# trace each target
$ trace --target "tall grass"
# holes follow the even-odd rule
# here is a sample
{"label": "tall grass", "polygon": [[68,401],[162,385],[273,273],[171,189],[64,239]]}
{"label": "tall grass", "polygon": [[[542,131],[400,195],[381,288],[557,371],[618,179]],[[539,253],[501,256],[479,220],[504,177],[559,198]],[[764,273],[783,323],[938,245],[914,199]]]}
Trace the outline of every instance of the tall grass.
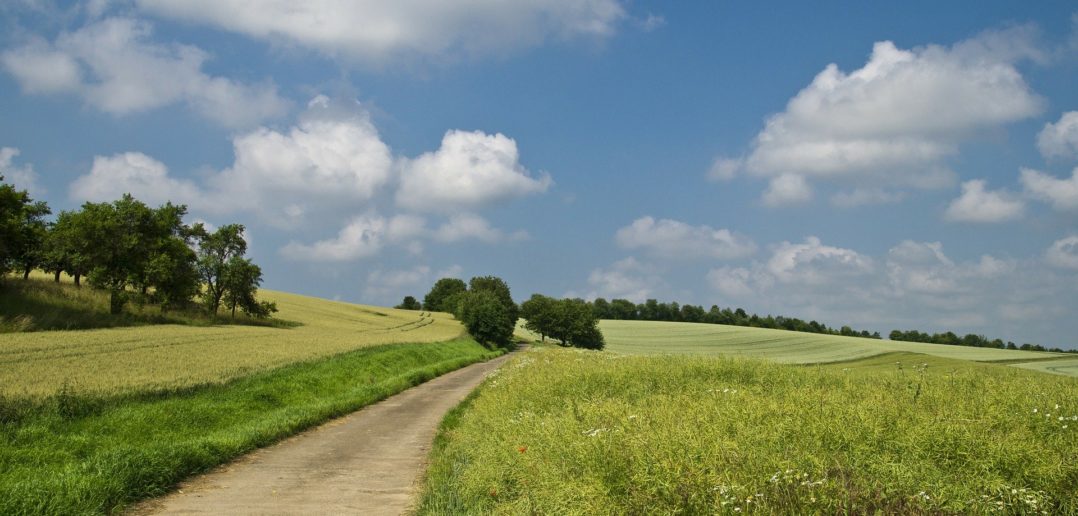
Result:
{"label": "tall grass", "polygon": [[469,339],[430,344],[398,344],[364,348],[340,355],[260,373],[226,383],[113,396],[81,393],[67,386],[43,400],[0,398],[0,514],[83,514],[115,512],[131,501],[161,494],[183,477],[208,469],[248,451],[332,418],[349,412],[441,374],[496,355]]}
{"label": "tall grass", "polygon": [[876,514],[1000,513],[1009,514],[1078,514],[1078,380],[992,365],[913,361],[918,355],[892,356],[896,362],[797,367],[744,358],[672,356],[642,357],[536,347],[504,366],[453,419],[448,420],[435,450],[419,512],[423,514]]}

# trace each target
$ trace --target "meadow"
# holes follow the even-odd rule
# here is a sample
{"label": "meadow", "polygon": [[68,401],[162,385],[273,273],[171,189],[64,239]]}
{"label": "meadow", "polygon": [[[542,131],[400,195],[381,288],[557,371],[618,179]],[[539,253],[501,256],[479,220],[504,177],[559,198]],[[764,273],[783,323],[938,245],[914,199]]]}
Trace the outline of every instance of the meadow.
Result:
{"label": "meadow", "polygon": [[1078,380],[1000,365],[901,351],[827,365],[796,366],[737,356],[635,355],[536,346],[511,361],[445,420],[434,450],[419,514],[827,514],[846,513],[863,514],[1078,514]]}
{"label": "meadow", "polygon": [[[262,289],[258,298],[275,302],[280,310],[274,317],[290,324],[274,326],[234,325],[225,316],[216,324],[141,324],[125,327],[62,331],[38,331],[0,334],[0,397],[41,398],[65,389],[87,394],[114,394],[179,388],[221,382],[293,363],[327,357],[363,347],[402,342],[419,343],[444,341],[461,337],[465,330],[449,315],[351,304]],[[90,289],[64,286],[69,296],[102,297]],[[103,310],[107,310],[107,300],[98,300]]]}
{"label": "meadow", "polygon": [[854,361],[890,353],[919,353],[927,356],[981,362],[997,362],[1039,371],[1074,376],[1078,376],[1078,360],[1071,354],[957,346],[884,340],[759,328],[691,323],[604,320],[599,323],[610,352],[626,354],[660,354],[718,355],[762,358],[781,363],[798,364],[830,363]]}

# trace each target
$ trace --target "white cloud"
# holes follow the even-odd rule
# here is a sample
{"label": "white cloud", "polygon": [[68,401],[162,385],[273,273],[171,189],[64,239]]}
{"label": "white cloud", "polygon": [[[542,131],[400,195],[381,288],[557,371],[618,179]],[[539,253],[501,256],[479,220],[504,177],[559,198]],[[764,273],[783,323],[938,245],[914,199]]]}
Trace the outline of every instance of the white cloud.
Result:
{"label": "white cloud", "polygon": [[734,178],[739,170],[743,167],[744,163],[742,159],[738,158],[733,158],[718,157],[714,161],[708,173],[708,178],[715,181],[726,181]]}
{"label": "white cloud", "polygon": [[1030,169],[1022,169],[1020,179],[1028,195],[1036,199],[1050,203],[1057,210],[1064,211],[1078,209],[1078,168],[1076,168],[1069,179],[1057,179],[1053,176]]}
{"label": "white cloud", "polygon": [[438,150],[426,153],[412,160],[401,160],[401,184],[396,197],[398,204],[409,209],[426,212],[450,212],[473,209],[498,201],[547,191],[552,181],[546,173],[537,179],[530,177],[527,170],[520,164],[516,141],[501,134],[489,135],[479,131],[471,132],[452,130],[446,133]]}
{"label": "white cloud", "polygon": [[762,201],[766,206],[779,207],[803,203],[812,199],[813,195],[812,188],[803,176],[792,174],[783,174],[771,179],[762,197]]}
{"label": "white cloud", "polygon": [[207,24],[278,44],[295,45],[314,49],[328,55],[367,63],[382,64],[406,57],[442,58],[505,53],[517,48],[535,46],[547,40],[586,37],[604,38],[613,34],[626,13],[618,0],[530,0],[507,2],[496,0],[475,0],[467,2],[448,2],[437,0],[416,0],[401,2],[338,0],[310,0],[298,3],[285,0],[264,1],[253,4],[248,0],[137,0],[137,5],[144,10],[159,15]]}
{"label": "white cloud", "polygon": [[118,199],[125,193],[129,193],[139,200],[153,206],[171,201],[178,204],[186,204],[193,208],[200,209],[204,208],[203,197],[198,187],[190,181],[180,180],[170,177],[166,166],[158,160],[139,152],[126,152],[107,157],[96,155],[90,173],[77,178],[69,185],[69,197],[75,201],[108,202]]}
{"label": "white cloud", "polygon": [[258,85],[243,84],[223,77],[208,75],[201,69],[210,56],[199,48],[180,44],[163,45],[151,42],[152,27],[148,22],[127,18],[109,18],[89,24],[73,32],[64,32],[51,44],[42,40],[34,40],[24,46],[5,51],[0,57],[0,64],[19,81],[24,93],[75,93],[90,105],[113,115],[125,115],[183,102],[205,117],[230,127],[250,126],[266,119],[279,117],[288,110],[288,102],[277,95],[276,87],[269,83]]}
{"label": "white cloud", "polygon": [[656,220],[648,215],[636,220],[631,224],[618,230],[616,234],[616,241],[622,247],[628,249],[644,249],[653,254],[667,258],[683,258],[704,257],[722,259],[733,259],[748,256],[755,252],[757,246],[748,238],[725,229],[714,229],[708,226],[691,226],[683,222],[667,219]]}
{"label": "white cloud", "polygon": [[46,191],[37,182],[37,176],[31,164],[26,164],[21,166],[14,164],[14,158],[20,154],[20,150],[16,148],[4,147],[0,149],[0,176],[3,176],[3,182],[12,185],[18,190],[25,190],[32,196],[40,195]]}
{"label": "white cloud", "polygon": [[1020,218],[1024,213],[1025,206],[1022,201],[1004,190],[990,191],[985,189],[986,182],[982,180],[970,180],[962,184],[962,194],[951,202],[944,214],[945,218],[952,221],[987,223],[1001,222]]}
{"label": "white cloud", "polygon": [[[630,257],[614,262],[610,267],[594,269],[589,275],[588,283],[593,290],[585,297],[591,299],[602,296],[608,299],[623,298],[639,304],[653,295],[657,288],[662,287],[662,280],[651,267],[638,261],[634,258]],[[567,297],[576,297],[571,294]]]}
{"label": "white cloud", "polygon": [[336,238],[319,241],[309,245],[295,242],[291,242],[281,249],[281,254],[286,258],[297,261],[340,262],[349,261],[378,254],[386,243],[387,219],[376,215],[369,214],[354,218],[350,223],[340,230]]}
{"label": "white cloud", "polygon": [[871,259],[852,250],[823,245],[819,238],[811,236],[806,238],[804,243],[798,244],[783,242],[775,247],[771,258],[767,263],[767,270],[778,282],[789,283],[821,284],[872,272],[874,266]]}
{"label": "white cloud", "polygon": [[1037,146],[1043,156],[1047,158],[1055,158],[1078,157],[1078,111],[1071,111],[1062,114],[1058,122],[1054,123],[1047,123],[1037,137]]}
{"label": "white cloud", "polygon": [[830,201],[833,206],[844,208],[850,208],[867,205],[877,205],[894,204],[902,201],[905,197],[904,192],[895,192],[877,188],[857,188],[850,191],[838,192],[831,196]]}
{"label": "white cloud", "polygon": [[[940,162],[958,151],[959,144],[986,131],[1032,116],[1041,111],[1043,101],[1033,94],[1014,64],[1022,58],[1039,59],[1029,27],[984,34],[949,48],[933,45],[903,51],[888,41],[876,43],[866,65],[847,74],[831,63],[788,103],[784,112],[771,116],[755,139],[742,168],[758,176],[813,178],[859,183],[863,186],[934,187],[946,186],[953,176]],[[806,189],[789,178],[777,183],[773,181],[764,202],[782,202],[795,192],[803,201]]]}
{"label": "white cloud", "polygon": [[1072,235],[1056,241],[1051,245],[1045,253],[1045,257],[1048,263],[1061,268],[1072,269],[1078,269],[1078,235]]}
{"label": "white cloud", "polygon": [[756,280],[752,271],[747,268],[741,267],[720,267],[709,271],[706,277],[708,281],[715,290],[726,296],[737,298],[745,298],[751,296],[755,290],[754,284]]}
{"label": "white cloud", "polygon": [[393,157],[389,147],[382,141],[367,112],[357,103],[334,102],[321,95],[312,100],[298,125],[283,133],[263,127],[234,139],[234,164],[211,179],[211,186],[233,207],[267,214],[274,223],[288,225],[290,218],[274,211],[282,206],[294,205],[302,212],[369,201],[392,176]]}
{"label": "white cloud", "polygon": [[529,237],[526,232],[520,231],[507,235],[502,231],[492,227],[486,219],[474,214],[455,214],[434,232],[433,238],[439,242],[451,243],[471,239],[477,240],[487,243],[496,243],[507,239],[516,240],[523,240]]}

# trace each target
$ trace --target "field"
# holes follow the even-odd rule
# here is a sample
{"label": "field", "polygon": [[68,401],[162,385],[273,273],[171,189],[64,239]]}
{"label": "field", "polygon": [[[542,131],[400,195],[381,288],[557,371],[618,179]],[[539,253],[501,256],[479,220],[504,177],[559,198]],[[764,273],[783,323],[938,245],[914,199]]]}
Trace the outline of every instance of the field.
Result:
{"label": "field", "polygon": [[600,325],[606,339],[608,351],[625,354],[670,354],[721,355],[765,358],[779,363],[802,364],[845,362],[891,353],[918,353],[935,357],[982,362],[1000,362],[1024,368],[1078,377],[1078,358],[1068,354],[968,347],[893,341],[785,331],[781,330],[705,324],[638,321],[615,321],[603,320]]}
{"label": "field", "polygon": [[[420,514],[745,514],[936,514],[941,513],[1078,514],[1078,380],[1011,367],[908,352],[891,352],[848,362],[799,367],[743,357],[674,355],[646,356],[537,347],[508,363],[445,422],[434,451]],[[808,359],[842,356],[832,351],[803,354]]]}
{"label": "field", "polygon": [[292,363],[325,357],[367,346],[405,342],[415,343],[444,341],[460,337],[464,328],[448,314],[399,310],[337,302],[262,289],[259,298],[276,302],[280,311],[277,318],[299,324],[294,327],[278,327],[222,324],[209,326],[165,324],[89,330],[10,333],[0,335],[0,395],[24,398],[48,396],[65,387],[80,393],[114,393],[166,389],[221,382]]}

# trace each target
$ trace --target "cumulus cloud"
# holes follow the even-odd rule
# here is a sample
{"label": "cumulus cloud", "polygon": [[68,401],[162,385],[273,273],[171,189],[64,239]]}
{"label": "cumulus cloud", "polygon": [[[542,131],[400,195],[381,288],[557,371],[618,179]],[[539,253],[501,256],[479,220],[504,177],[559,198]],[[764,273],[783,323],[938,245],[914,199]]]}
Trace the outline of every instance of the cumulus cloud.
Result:
{"label": "cumulus cloud", "polygon": [[[1020,60],[1041,58],[1032,42],[1034,32],[1026,26],[1009,30],[987,33],[949,48],[935,45],[904,50],[887,41],[876,43],[866,64],[847,74],[831,63],[789,102],[784,111],[768,118],[763,130],[757,135],[741,168],[754,175],[786,179],[773,180],[764,198],[768,204],[779,205],[792,198],[805,200],[805,178],[852,182],[875,187],[885,186],[936,188],[947,185],[954,176],[941,162],[958,151],[958,144],[985,131],[1035,115],[1042,110],[1043,101],[1032,92],[1014,64]],[[731,175],[727,169],[718,176]]]}
{"label": "cumulus cloud", "polygon": [[656,220],[649,216],[637,219],[629,225],[618,230],[616,234],[616,241],[622,247],[628,249],[643,249],[655,255],[667,258],[688,258],[701,257],[723,259],[733,259],[748,256],[755,252],[756,246],[752,240],[744,236],[733,233],[726,229],[714,229],[709,226],[692,226],[680,221],[665,219]]}
{"label": "cumulus cloud", "polygon": [[4,177],[3,182],[12,185],[18,190],[26,190],[32,195],[40,195],[46,191],[37,182],[37,175],[30,164],[18,165],[14,164],[14,158],[20,154],[20,149],[8,147],[4,147],[0,149],[0,176]]}
{"label": "cumulus cloud", "polygon": [[387,219],[379,216],[369,214],[355,218],[341,230],[335,238],[318,241],[309,245],[296,242],[291,242],[281,249],[281,254],[288,259],[297,261],[342,262],[372,256],[380,252],[386,242]]}
{"label": "cumulus cloud", "polygon": [[81,176],[72,182],[69,187],[69,197],[76,201],[106,202],[115,200],[127,193],[150,205],[160,205],[170,201],[180,204],[186,204],[194,208],[204,208],[203,196],[198,187],[192,182],[171,177],[165,164],[140,152],[127,152],[108,156],[96,156],[89,174]]}
{"label": "cumulus cloud", "polygon": [[1078,269],[1078,235],[1072,235],[1056,241],[1049,247],[1045,253],[1045,257],[1048,263],[1061,268],[1070,269]]}
{"label": "cumulus cloud", "polygon": [[708,174],[708,178],[715,181],[726,181],[734,178],[739,170],[743,167],[743,160],[739,158],[732,158],[718,157],[713,162]]}
{"label": "cumulus cloud", "polygon": [[1043,156],[1047,158],[1059,158],[1078,157],[1078,111],[1070,111],[1063,114],[1056,123],[1047,123],[1037,136],[1037,146]]}
{"label": "cumulus cloud", "polygon": [[526,232],[518,231],[508,235],[504,232],[491,226],[487,220],[475,214],[454,214],[434,232],[433,237],[437,241],[449,243],[472,239],[488,243],[494,243],[507,240],[523,240],[529,237]]}
{"label": "cumulus cloud", "polygon": [[750,269],[743,267],[732,267],[726,266],[710,270],[707,274],[706,278],[710,285],[720,293],[728,297],[737,298],[748,298],[754,293],[756,286],[762,279],[754,277],[754,273]]}
{"label": "cumulus cloud", "polygon": [[1019,218],[1023,215],[1025,207],[1023,202],[1008,192],[1002,190],[996,191],[989,191],[985,189],[986,184],[985,180],[970,180],[962,184],[962,192],[960,196],[952,201],[945,212],[945,218],[954,221],[986,223],[1002,222]]}
{"label": "cumulus cloud", "polygon": [[1050,175],[1031,169],[1022,169],[1020,179],[1027,194],[1036,199],[1050,203],[1055,209],[1061,211],[1078,210],[1078,168],[1076,168],[1069,179],[1058,179]]}
{"label": "cumulus cloud", "polygon": [[395,196],[398,204],[408,209],[423,212],[453,212],[473,209],[499,201],[547,191],[553,181],[546,173],[534,179],[520,163],[516,142],[512,138],[499,134],[489,135],[479,131],[470,132],[451,130],[444,135],[440,148],[436,151],[425,153],[414,159],[402,160],[400,188]]}
{"label": "cumulus cloud", "polygon": [[36,39],[0,54],[0,63],[6,71],[14,76],[26,93],[47,94],[71,93],[79,96],[88,104],[113,115],[125,115],[182,102],[203,116],[229,127],[244,127],[285,114],[290,104],[280,97],[272,83],[246,84],[222,77],[209,75],[201,69],[210,56],[197,47],[178,44],[165,45],[152,42],[153,27],[145,21],[127,18],[107,18],[87,25],[73,32],[62,32],[54,42]]}
{"label": "cumulus cloud", "polygon": [[787,283],[821,284],[872,272],[874,265],[871,259],[852,250],[824,245],[819,238],[810,236],[802,243],[796,244],[788,242],[783,242],[775,247],[772,255],[767,264],[767,270],[778,282]]}
{"label": "cumulus cloud", "polygon": [[762,201],[766,206],[779,207],[807,202],[813,198],[812,188],[803,176],[794,174],[783,174],[771,179],[762,197]]}
{"label": "cumulus cloud", "polygon": [[[631,256],[613,263],[610,267],[593,269],[588,278],[588,283],[592,290],[585,297],[591,299],[598,297],[604,297],[608,299],[623,298],[639,304],[654,295],[655,291],[663,286],[663,282],[652,266],[640,262]],[[575,293],[569,293],[567,297],[576,297]]]}
{"label": "cumulus cloud", "polygon": [[207,24],[277,44],[294,45],[310,48],[328,55],[366,63],[381,64],[404,57],[451,58],[458,56],[502,54],[513,49],[537,45],[547,40],[583,37],[604,38],[613,34],[626,13],[619,0],[532,0],[512,2],[479,0],[461,3],[427,0],[396,2],[333,0],[312,0],[300,3],[278,0],[253,4],[247,0],[135,0],[140,9],[162,16]]}
{"label": "cumulus cloud", "polygon": [[[211,185],[234,205],[253,211],[267,213],[278,207],[294,204],[303,212],[314,208],[357,203],[370,200],[391,177],[393,157],[389,147],[381,139],[366,110],[356,102],[335,102],[322,95],[312,100],[297,125],[284,132],[261,128],[238,137],[233,141],[235,157],[233,165],[212,178]],[[288,218],[270,212],[270,216],[287,223]]]}

